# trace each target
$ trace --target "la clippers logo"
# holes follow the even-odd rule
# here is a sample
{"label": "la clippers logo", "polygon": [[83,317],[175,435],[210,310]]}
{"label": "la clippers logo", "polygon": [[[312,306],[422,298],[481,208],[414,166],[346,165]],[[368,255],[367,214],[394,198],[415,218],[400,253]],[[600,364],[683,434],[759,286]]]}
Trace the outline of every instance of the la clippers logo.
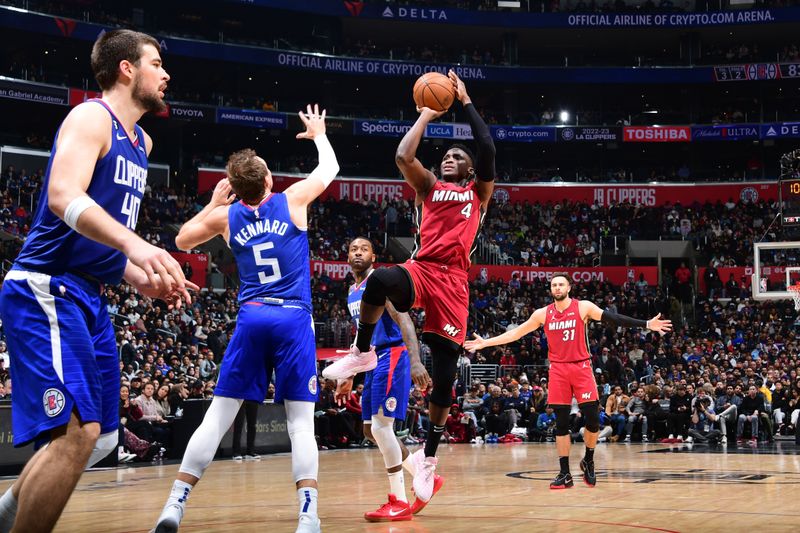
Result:
{"label": "la clippers logo", "polygon": [[317,378],[318,377],[315,376],[311,377],[308,383],[308,389],[312,395],[317,393]]}
{"label": "la clippers logo", "polygon": [[389,397],[385,402],[385,406],[386,410],[390,412],[394,412],[396,410],[397,406],[397,402],[396,398],[392,397]]}
{"label": "la clippers logo", "polygon": [[449,323],[445,325],[443,329],[448,335],[452,337],[456,337],[459,333],[461,330],[460,328],[456,328],[450,324]]}
{"label": "la clippers logo", "polygon": [[46,390],[43,396],[43,404],[45,412],[48,417],[55,417],[63,411],[65,404],[65,398],[62,392],[55,388],[51,388]]}

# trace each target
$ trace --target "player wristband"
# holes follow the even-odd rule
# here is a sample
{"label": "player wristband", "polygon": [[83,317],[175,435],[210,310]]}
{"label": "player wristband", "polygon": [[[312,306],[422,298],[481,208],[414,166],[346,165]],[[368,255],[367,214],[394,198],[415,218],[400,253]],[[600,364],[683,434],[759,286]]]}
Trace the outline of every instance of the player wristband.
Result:
{"label": "player wristband", "polygon": [[68,205],[64,212],[63,220],[69,227],[78,232],[77,223],[82,213],[87,209],[98,205],[92,198],[87,195],[81,195],[72,200]]}

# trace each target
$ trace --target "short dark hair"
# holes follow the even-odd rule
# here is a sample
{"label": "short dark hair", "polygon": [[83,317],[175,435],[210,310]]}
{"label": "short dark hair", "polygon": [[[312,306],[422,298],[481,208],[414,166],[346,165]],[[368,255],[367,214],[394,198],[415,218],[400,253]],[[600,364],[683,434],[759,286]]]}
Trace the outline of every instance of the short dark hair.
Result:
{"label": "short dark hair", "polygon": [[257,159],[258,156],[254,150],[248,148],[232,153],[229,158],[226,167],[226,172],[232,188],[236,195],[246,203],[253,204],[257,202],[263,197],[265,190],[264,178],[267,173],[267,169],[265,165]]}
{"label": "short dark hair", "polygon": [[372,242],[368,237],[360,236],[355,236],[348,244],[348,250],[356,240],[363,240],[369,243],[370,247],[370,248],[374,253],[374,246]]}
{"label": "short dark hair", "polygon": [[143,33],[125,29],[120,29],[105,32],[95,41],[91,54],[91,66],[97,82],[102,90],[107,90],[113,87],[118,78],[120,61],[126,60],[137,65],[141,58],[143,46],[148,44],[154,46],[160,55],[161,51],[159,42],[151,36]]}
{"label": "short dark hair", "polygon": [[571,286],[571,280],[569,277],[568,273],[564,272],[557,272],[559,273],[555,273],[551,278],[551,282],[554,278],[559,277],[564,277],[567,282],[567,284]]}
{"label": "short dark hair", "polygon": [[464,152],[470,159],[471,166],[475,167],[476,160],[475,156],[471,150],[465,145],[461,143],[456,143],[449,146],[447,150],[448,151],[452,149],[458,149]]}

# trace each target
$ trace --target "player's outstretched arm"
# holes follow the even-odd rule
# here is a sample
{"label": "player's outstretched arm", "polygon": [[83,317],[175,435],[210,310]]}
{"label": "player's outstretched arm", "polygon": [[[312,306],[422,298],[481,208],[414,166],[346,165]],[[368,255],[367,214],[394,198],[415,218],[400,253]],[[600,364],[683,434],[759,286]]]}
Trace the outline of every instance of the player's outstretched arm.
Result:
{"label": "player's outstretched arm", "polygon": [[222,235],[228,241],[228,208],[235,199],[229,180],[225,178],[217,183],[208,204],[198,213],[182,226],[176,238],[176,245],[179,249],[188,251],[200,244],[206,242],[217,235]]}
{"label": "player's outstretched arm", "polygon": [[467,340],[464,345],[465,350],[472,352],[483,349],[487,347],[501,345],[516,341],[527,334],[541,327],[544,322],[545,316],[545,308],[538,308],[531,316],[528,320],[516,328],[506,332],[498,336],[484,339],[475,332],[473,340]]}
{"label": "player's outstretched arm", "polygon": [[85,237],[120,251],[145,272],[152,286],[171,291],[175,289],[185,290],[185,278],[179,264],[167,251],[149,244],[115,219],[92,199],[87,193],[97,160],[109,152],[110,146],[111,117],[101,106],[94,103],[83,103],[70,112],[59,131],[48,186],[48,208],[73,229]]}
{"label": "player's outstretched arm", "polygon": [[495,165],[496,149],[488,127],[474,106],[464,83],[452,69],[448,75],[455,87],[456,97],[461,103],[468,118],[477,147],[475,166],[477,192],[481,201],[486,206],[492,197],[496,174]]}
{"label": "player's outstretched arm", "polygon": [[408,313],[398,313],[391,302],[387,300],[385,308],[400,328],[403,340],[409,353],[411,378],[414,384],[418,386],[422,389],[426,389],[431,380],[430,376],[421,361],[419,347],[419,342],[416,335],[415,327]]}
{"label": "player's outstretched arm", "polygon": [[307,129],[297,135],[296,139],[313,139],[318,151],[318,165],[307,177],[288,188],[285,192],[289,205],[292,220],[299,227],[307,226],[306,208],[311,203],[330,185],[338,173],[340,168],[334,151],[326,135],[326,128],[325,124],[326,110],[319,111],[319,107],[317,103],[313,106],[308,105],[305,113],[299,111],[299,117]]}
{"label": "player's outstretched arm", "polygon": [[426,169],[416,157],[416,152],[429,122],[443,115],[444,111],[438,112],[426,107],[416,109],[421,114],[415,123],[402,139],[396,151],[395,161],[404,178],[418,195],[425,196],[436,183],[436,177],[430,170]]}
{"label": "player's outstretched arm", "polygon": [[610,325],[628,327],[636,327],[643,328],[663,334],[672,330],[672,324],[670,320],[661,319],[660,313],[649,320],[643,320],[616,313],[609,310],[602,310],[595,303],[584,300],[580,303],[582,317],[588,318],[595,321],[602,321]]}

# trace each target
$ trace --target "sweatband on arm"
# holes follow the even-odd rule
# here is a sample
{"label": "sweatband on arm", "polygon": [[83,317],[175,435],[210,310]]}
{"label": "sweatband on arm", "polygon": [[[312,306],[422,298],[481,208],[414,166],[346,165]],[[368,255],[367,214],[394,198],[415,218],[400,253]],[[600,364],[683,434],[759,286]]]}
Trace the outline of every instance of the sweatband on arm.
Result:
{"label": "sweatband on arm", "polygon": [[77,225],[78,221],[82,213],[87,209],[98,205],[92,198],[85,194],[75,198],[69,203],[64,212],[63,220],[69,227],[78,232]]}
{"label": "sweatband on arm", "polygon": [[315,137],[314,142],[318,150],[318,165],[309,175],[307,179],[315,178],[321,180],[327,188],[335,178],[340,168],[334,151],[326,135],[324,134]]}
{"label": "sweatband on arm", "polygon": [[630,317],[625,315],[615,313],[607,309],[602,312],[601,320],[606,323],[618,326],[647,328],[647,321]]}
{"label": "sweatband on arm", "polygon": [[495,164],[495,159],[496,149],[488,127],[475,108],[471,103],[464,106],[471,128],[472,133],[477,145],[477,151],[475,165],[475,169],[477,178],[482,181],[494,181],[496,175]]}

